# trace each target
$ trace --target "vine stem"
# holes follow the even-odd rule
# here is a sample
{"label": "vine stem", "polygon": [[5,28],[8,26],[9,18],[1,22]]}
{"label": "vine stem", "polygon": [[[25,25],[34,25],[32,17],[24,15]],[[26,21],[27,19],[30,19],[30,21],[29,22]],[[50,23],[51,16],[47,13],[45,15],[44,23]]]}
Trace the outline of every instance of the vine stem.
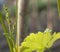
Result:
{"label": "vine stem", "polygon": [[17,31],[16,42],[17,46],[19,46],[21,41],[21,34],[22,22],[22,16],[20,14],[22,11],[22,0],[16,0],[16,7],[17,9],[16,10],[17,14],[16,12],[17,22]]}
{"label": "vine stem", "polygon": [[60,2],[59,4],[60,0],[57,0],[58,12],[59,18],[60,20]]}

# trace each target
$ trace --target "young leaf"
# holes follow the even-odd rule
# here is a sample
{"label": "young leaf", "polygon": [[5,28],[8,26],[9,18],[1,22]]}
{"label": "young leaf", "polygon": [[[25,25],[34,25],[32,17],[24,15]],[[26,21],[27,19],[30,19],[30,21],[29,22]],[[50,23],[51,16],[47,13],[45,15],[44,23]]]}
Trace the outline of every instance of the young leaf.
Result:
{"label": "young leaf", "polygon": [[[50,38],[49,36],[50,36],[50,33],[43,33],[43,32],[39,32],[35,34],[34,33],[31,33],[30,35],[25,38],[24,42],[22,42],[21,47],[23,49],[24,47],[28,47],[31,50],[33,51],[33,50],[36,50],[38,52],[38,50],[41,50],[41,52],[42,52],[42,49],[44,51],[44,49],[46,48],[47,43],[49,42]],[[47,37],[45,38],[45,36]],[[23,50],[24,51],[25,49]],[[49,35],[48,35],[49,34]]]}
{"label": "young leaf", "polygon": [[45,32],[44,35],[43,39],[44,45],[45,46],[47,46],[48,43],[52,37],[51,33],[49,32]]}
{"label": "young leaf", "polygon": [[52,47],[53,43],[58,39],[60,38],[60,33],[56,33],[58,34],[54,33],[52,36],[50,32],[51,31],[48,31],[44,32],[39,32],[35,34],[36,33],[31,33],[30,35],[26,37],[24,41],[21,43],[20,50],[23,50],[20,52],[25,52],[26,51],[27,52],[29,49],[31,52],[35,50],[38,52],[45,52],[43,51],[47,48],[50,49],[48,48]]}
{"label": "young leaf", "polygon": [[58,39],[60,39],[60,33],[54,33],[51,39],[48,44],[48,48],[52,47],[53,43]]}

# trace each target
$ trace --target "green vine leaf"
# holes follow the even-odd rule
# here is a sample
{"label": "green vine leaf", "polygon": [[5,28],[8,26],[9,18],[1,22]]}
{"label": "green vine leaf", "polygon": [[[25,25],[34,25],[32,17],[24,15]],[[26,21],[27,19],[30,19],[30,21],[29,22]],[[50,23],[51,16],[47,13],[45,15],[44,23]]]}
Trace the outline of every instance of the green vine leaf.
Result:
{"label": "green vine leaf", "polygon": [[53,43],[58,39],[60,38],[60,33],[53,33],[53,35],[48,31],[44,32],[40,32],[36,33],[30,33],[30,35],[26,37],[22,43],[21,44],[20,48],[18,48],[22,51],[20,52],[26,52],[30,51],[31,52],[35,50],[35,51],[40,52],[45,52],[43,51],[47,48],[50,49],[48,48],[52,47]]}
{"label": "green vine leaf", "polygon": [[51,39],[48,44],[48,48],[52,47],[53,43],[57,40],[60,39],[60,31],[59,33],[55,33],[53,34]]}

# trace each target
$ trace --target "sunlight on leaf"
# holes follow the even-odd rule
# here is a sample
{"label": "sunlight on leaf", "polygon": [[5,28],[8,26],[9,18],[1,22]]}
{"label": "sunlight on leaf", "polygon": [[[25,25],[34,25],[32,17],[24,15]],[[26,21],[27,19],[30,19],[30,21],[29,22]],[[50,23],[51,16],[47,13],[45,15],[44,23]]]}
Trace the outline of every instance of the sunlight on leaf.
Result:
{"label": "sunlight on leaf", "polygon": [[42,32],[34,33],[30,33],[30,35],[26,37],[22,43],[21,42],[20,50],[23,50],[20,52],[29,52],[27,51],[33,52],[31,51],[36,50],[38,52],[45,52],[43,51],[47,48],[51,48],[52,47],[54,42],[58,39],[60,38],[60,33],[53,33],[53,35],[49,32],[51,31],[45,31],[47,32]]}
{"label": "sunlight on leaf", "polygon": [[49,49],[51,46],[52,48],[52,46],[56,40],[60,39],[60,33],[54,33],[51,39],[48,44]]}

